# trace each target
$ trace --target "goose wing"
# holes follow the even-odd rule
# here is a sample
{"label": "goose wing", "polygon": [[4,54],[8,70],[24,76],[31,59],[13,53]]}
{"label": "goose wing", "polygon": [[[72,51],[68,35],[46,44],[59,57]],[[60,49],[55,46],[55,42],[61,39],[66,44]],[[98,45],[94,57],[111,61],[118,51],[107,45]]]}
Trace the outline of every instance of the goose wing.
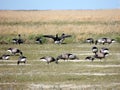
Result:
{"label": "goose wing", "polygon": [[71,37],[73,35],[67,35],[63,34],[65,35],[61,35],[60,39],[61,37],[61,39]]}
{"label": "goose wing", "polygon": [[55,39],[56,37],[52,35],[43,35],[43,37]]}

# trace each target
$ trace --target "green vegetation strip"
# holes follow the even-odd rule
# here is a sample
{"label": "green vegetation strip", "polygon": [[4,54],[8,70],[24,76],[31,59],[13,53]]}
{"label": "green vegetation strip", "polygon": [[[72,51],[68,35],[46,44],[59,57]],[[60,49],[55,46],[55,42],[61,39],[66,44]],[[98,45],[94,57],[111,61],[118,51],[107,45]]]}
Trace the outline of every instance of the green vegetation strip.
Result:
{"label": "green vegetation strip", "polygon": [[106,25],[113,25],[120,24],[120,21],[110,21],[112,22],[108,21],[104,22],[105,21],[52,21],[48,22],[50,21],[47,22],[43,21],[42,23],[41,21],[35,22],[30,21],[28,22],[15,21],[17,22],[13,21],[15,22],[9,22],[3,21],[5,22],[0,22],[0,25],[12,25],[10,26],[15,25],[23,25],[21,26],[28,25],[66,25],[70,24],[75,25],[99,25],[97,24]]}

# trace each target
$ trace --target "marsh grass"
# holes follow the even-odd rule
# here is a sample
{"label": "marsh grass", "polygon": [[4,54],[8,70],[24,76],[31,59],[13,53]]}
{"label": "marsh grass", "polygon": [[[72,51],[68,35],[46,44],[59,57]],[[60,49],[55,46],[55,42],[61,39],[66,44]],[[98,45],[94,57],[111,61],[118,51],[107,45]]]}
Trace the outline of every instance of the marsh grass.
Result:
{"label": "marsh grass", "polygon": [[[120,15],[119,10],[90,10],[82,11],[84,10],[79,10],[71,11],[73,10],[63,11],[54,11],[50,10],[52,11],[0,11],[0,41],[5,41],[10,43],[11,38],[13,38],[17,36],[18,34],[22,34],[22,35],[26,41],[26,43],[32,43],[34,38],[38,35],[42,35],[47,34],[55,35],[56,33],[60,34],[63,33],[70,34],[74,35],[70,42],[72,41],[75,42],[83,42],[84,40],[85,39],[89,37],[94,37],[95,39],[104,36],[106,36],[111,37],[108,35],[112,35],[112,37],[118,40],[119,43],[120,21],[119,18]],[[3,37],[6,36],[8,37]],[[68,41],[69,43],[69,40]]]}

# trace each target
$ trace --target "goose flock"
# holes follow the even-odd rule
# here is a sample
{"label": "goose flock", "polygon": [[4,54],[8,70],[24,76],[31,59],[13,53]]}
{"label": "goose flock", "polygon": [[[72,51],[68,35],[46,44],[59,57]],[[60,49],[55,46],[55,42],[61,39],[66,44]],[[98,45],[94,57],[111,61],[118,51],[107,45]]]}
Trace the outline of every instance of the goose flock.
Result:
{"label": "goose flock", "polygon": [[7,52],[9,52],[9,54],[3,54],[0,58],[2,60],[9,60],[11,55],[12,56],[18,55],[19,56],[18,59],[17,64],[19,65],[21,63],[26,63],[27,57],[23,56],[23,53],[20,49],[16,48],[9,48],[8,47]]}
{"label": "goose flock", "polygon": [[100,51],[96,45],[97,45],[100,44],[98,45],[103,44],[101,45],[109,44],[109,45],[117,41],[114,40],[116,39],[106,38],[100,38],[96,40],[95,40],[92,38],[87,38],[85,41],[86,43],[95,44],[95,46],[92,47],[92,53],[95,55],[89,56],[88,56],[84,59],[87,60],[91,60],[92,61],[96,59],[94,58],[99,59],[100,59],[100,60],[106,57],[106,55],[107,57],[109,53],[109,49],[105,47],[100,48]]}
{"label": "goose flock", "polygon": [[[100,59],[100,60],[106,57],[106,55],[107,57],[109,53],[109,49],[105,47],[103,47],[99,49],[97,46],[97,44],[103,44],[103,45],[107,43],[107,44],[111,44],[111,43],[115,42],[115,39],[106,38],[102,38],[95,40],[92,38],[88,38],[84,41],[87,43],[93,44],[96,45],[91,48],[91,53],[93,53],[93,55],[85,57],[85,60],[89,60],[94,61],[96,59]],[[74,54],[70,53],[63,53],[59,55],[56,58],[52,56],[44,56],[39,59],[42,60],[43,60],[47,62],[47,64],[51,63],[52,62],[56,62],[54,63],[58,64],[58,61],[61,60],[79,60],[79,57]],[[19,55],[17,56],[19,56],[18,59],[17,64],[19,65],[20,63],[24,63],[24,65],[27,61],[27,57],[23,55],[23,53],[20,49],[16,48],[9,48],[8,47],[7,52],[9,52],[9,54],[5,54],[1,55],[0,59],[5,60],[9,60],[11,56]],[[62,44],[66,37],[67,38],[72,37],[72,35],[67,35],[63,33],[63,34],[60,35],[62,36],[58,36],[58,34],[54,35],[56,36],[52,35],[43,35],[43,37],[47,38],[51,38],[54,42],[56,44]],[[19,33],[18,38],[11,39],[13,40],[11,41],[15,44],[19,44],[19,45],[24,43],[24,41],[25,40],[21,39],[21,35]],[[38,43],[42,44],[43,42],[42,43],[42,39],[41,37],[37,37],[35,41]]]}
{"label": "goose flock", "polygon": [[106,57],[109,53],[109,49],[104,47],[103,47],[99,50],[98,51],[98,47],[94,46],[92,48],[92,53],[94,53],[94,55],[92,56],[88,56],[84,59],[88,60],[92,60],[91,61],[95,60],[96,57],[96,59],[100,59],[100,60]]}
{"label": "goose flock", "polygon": [[95,40],[92,38],[87,38],[86,41],[86,43],[95,44],[95,45],[100,44],[104,44],[102,45],[107,44],[111,44],[115,42],[115,39],[107,38],[100,38],[96,40]]}

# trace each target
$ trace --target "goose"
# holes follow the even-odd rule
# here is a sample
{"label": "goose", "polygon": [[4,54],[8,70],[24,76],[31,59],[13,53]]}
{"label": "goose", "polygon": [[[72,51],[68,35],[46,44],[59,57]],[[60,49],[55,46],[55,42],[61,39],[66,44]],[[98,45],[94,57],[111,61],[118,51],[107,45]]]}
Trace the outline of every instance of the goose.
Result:
{"label": "goose", "polygon": [[11,41],[15,44],[19,44],[19,45],[23,43],[23,39],[21,39],[21,35],[19,34],[18,33],[18,38],[11,39],[13,40]]}
{"label": "goose", "polygon": [[106,38],[106,43],[110,44],[115,42],[115,39]]}
{"label": "goose", "polygon": [[0,59],[5,60],[9,60],[10,59],[10,55],[6,54],[3,54],[0,58]]}
{"label": "goose", "polygon": [[94,43],[94,39],[93,38],[89,38],[85,40],[87,41],[85,42],[92,44]]}
{"label": "goose", "polygon": [[70,59],[69,58],[69,54],[67,53],[63,54],[62,54],[57,57],[57,60],[61,59],[66,60]]}
{"label": "goose", "polygon": [[25,64],[27,60],[27,57],[21,55],[18,59],[17,63],[19,66],[20,63],[24,63]]}
{"label": "goose", "polygon": [[18,53],[18,54],[22,55],[23,54],[22,51],[16,48],[8,48],[8,50],[7,51],[14,55]]}
{"label": "goose", "polygon": [[100,53],[108,53],[109,55],[109,49],[104,47],[103,46],[100,50]]}
{"label": "goose", "polygon": [[98,51],[98,49],[95,45],[93,48],[92,46],[92,51],[93,53],[97,53]]}
{"label": "goose", "polygon": [[62,43],[65,39],[66,38],[71,37],[71,35],[67,35],[63,33],[61,36],[57,36],[59,35],[57,33],[56,36],[50,35],[43,35],[43,37],[52,38],[53,39],[55,44],[62,44]]}
{"label": "goose", "polygon": [[76,55],[69,53],[64,53],[66,54],[62,54],[57,57],[57,60],[61,59],[66,60],[71,59],[69,60],[79,59]]}
{"label": "goose", "polygon": [[19,43],[18,42],[18,40],[19,39],[16,38],[12,39],[12,43],[15,44]]}
{"label": "goose", "polygon": [[47,63],[48,64],[52,62],[56,62],[54,63],[58,64],[58,59],[57,61],[54,57],[50,56],[45,56],[40,58],[41,60],[45,60]]}
{"label": "goose", "polygon": [[68,54],[70,60],[79,59],[76,55],[72,54]]}
{"label": "goose", "polygon": [[94,55],[94,58],[97,58],[101,60],[101,59],[105,58],[105,56],[109,53],[99,53],[101,52],[97,53]]}
{"label": "goose", "polygon": [[36,41],[36,43],[42,44],[42,38],[41,37],[37,37],[35,41]]}
{"label": "goose", "polygon": [[103,44],[103,46],[106,42],[106,38],[101,38],[95,41],[95,45],[97,45],[99,42],[99,44]]}
{"label": "goose", "polygon": [[87,56],[85,59],[85,60],[89,60],[93,61],[94,59],[95,58],[91,56]]}
{"label": "goose", "polygon": [[22,40],[24,39],[18,39],[17,43],[20,45],[21,43],[22,45],[24,41]]}

